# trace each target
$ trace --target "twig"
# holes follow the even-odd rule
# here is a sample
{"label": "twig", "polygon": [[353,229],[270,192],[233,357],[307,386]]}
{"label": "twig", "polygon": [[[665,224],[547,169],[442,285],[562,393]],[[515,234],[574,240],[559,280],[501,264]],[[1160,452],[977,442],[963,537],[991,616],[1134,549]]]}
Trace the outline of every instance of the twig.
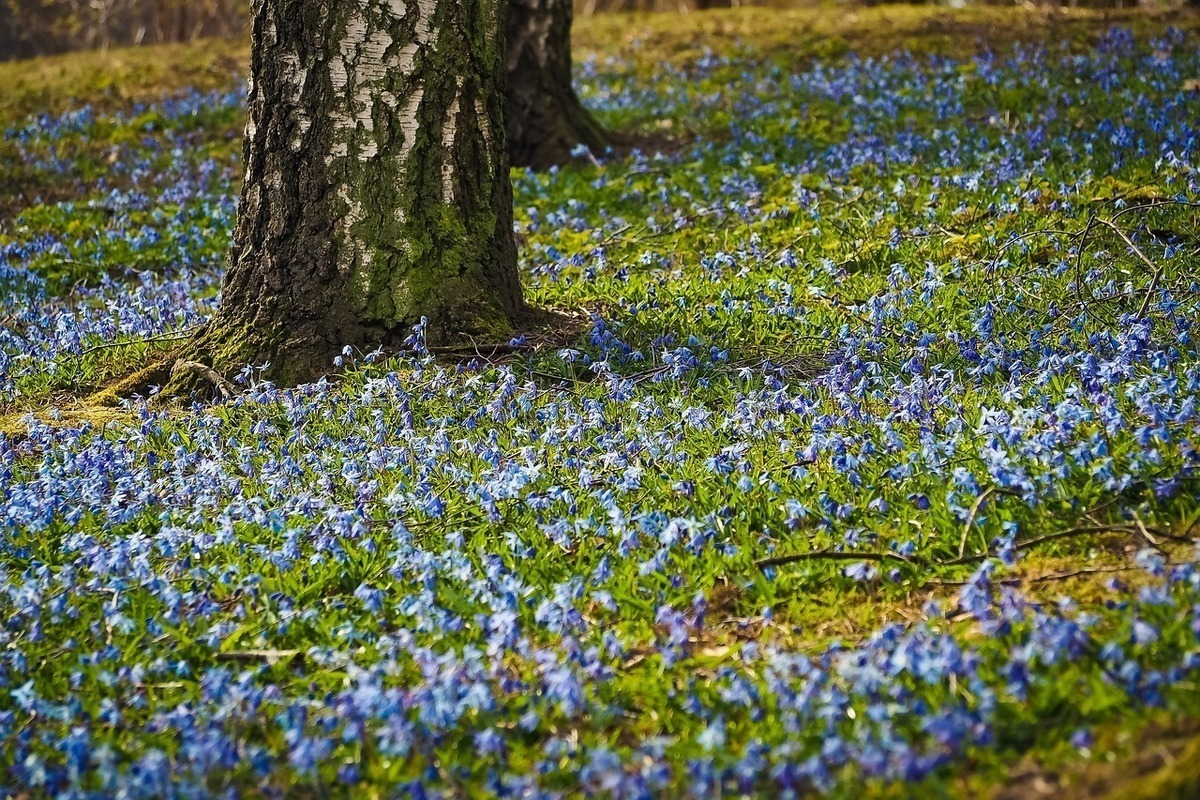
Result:
{"label": "twig", "polygon": [[629,380],[636,385],[652,379],[659,375],[666,374],[670,369],[670,365],[661,365],[629,376]]}
{"label": "twig", "polygon": [[611,233],[595,246],[597,248],[605,247],[617,239],[622,234],[633,228],[633,224],[626,224]]}
{"label": "twig", "polygon": [[[974,525],[979,510],[984,502],[994,494],[1000,493],[1015,496],[1019,496],[1018,492],[1000,487],[990,486],[977,497],[971,508],[962,532],[957,558],[961,559],[964,555],[970,531]],[[988,550],[986,536],[984,542],[984,552]]]}
{"label": "twig", "polygon": [[1134,511],[1133,516],[1137,532],[1154,548],[1163,553],[1163,549],[1161,543],[1156,537],[1152,535],[1141,520],[1138,514]]}
{"label": "twig", "polygon": [[506,353],[522,352],[529,349],[526,345],[519,346],[508,343],[473,344],[467,345],[451,345],[427,347],[427,351],[433,354],[450,355],[460,355],[486,357],[485,353],[491,355]]}
{"label": "twig", "polygon": [[[1024,550],[1049,541],[1083,535],[1099,533],[1131,533],[1135,532],[1131,526],[1125,525],[1085,525],[1063,530],[1015,543],[1015,549]],[[981,553],[959,557],[955,559],[935,562],[940,566],[956,566],[981,561],[991,556],[989,550]]]}
{"label": "twig", "polygon": [[837,551],[823,550],[759,559],[754,562],[755,567],[761,569],[804,561],[819,560],[865,561],[894,561],[907,564],[917,563],[912,559],[892,552],[867,552]]}
{"label": "twig", "polygon": [[[985,560],[993,555],[986,548],[985,551],[948,560],[937,560],[929,562],[891,552],[817,551],[760,559],[753,564],[759,569],[804,561],[827,560],[895,561],[915,566],[960,566]],[[1082,525],[1014,543],[1015,550],[1026,550],[1049,541],[1091,534],[1110,533],[1138,534],[1162,551],[1159,541],[1136,516],[1137,526],[1129,525],[1107,524]],[[953,582],[930,581],[938,585],[959,585]],[[1102,571],[1099,567],[1094,571]]]}
{"label": "twig", "polygon": [[1158,287],[1162,274],[1162,267],[1151,261],[1123,230],[1108,220],[1099,219],[1095,221],[1113,230],[1126,244],[1152,271],[1151,281],[1137,315],[1138,320],[1144,318],[1148,311],[1154,294]]}
{"label": "twig", "polygon": [[1015,543],[1019,549],[1026,549],[1053,540],[1081,535],[1104,533],[1132,533],[1131,526],[1116,524],[1101,524],[1099,525],[1082,525]]}
{"label": "twig", "polygon": [[1125,566],[1080,568],[1075,570],[1058,573],[1053,573],[1026,579],[1031,583],[1042,583],[1068,579],[1080,576],[1098,574],[1105,574],[1138,570],[1143,568],[1135,565],[1127,565]]}
{"label": "twig", "polygon": [[201,326],[196,326],[178,332],[140,339],[126,341],[102,343],[86,348],[76,355],[81,357],[98,351],[120,347],[171,341],[176,341],[188,338]]}
{"label": "twig", "polygon": [[1118,219],[1126,214],[1133,213],[1139,213],[1148,209],[1170,206],[1188,208],[1200,208],[1200,203],[1184,201],[1174,198],[1156,198],[1156,199],[1134,205],[1129,205],[1113,214],[1110,221],[1115,223]]}
{"label": "twig", "polygon": [[[1139,570],[1143,568],[1135,565],[1108,567],[1087,567],[1063,572],[1031,577],[1017,576],[1001,578],[995,582],[1004,585],[1013,586],[1028,583],[1032,584],[1053,582],[1088,575],[1114,573]],[[925,585],[948,587],[964,586],[972,582],[968,579],[958,580],[949,580],[932,579],[921,582]]]}

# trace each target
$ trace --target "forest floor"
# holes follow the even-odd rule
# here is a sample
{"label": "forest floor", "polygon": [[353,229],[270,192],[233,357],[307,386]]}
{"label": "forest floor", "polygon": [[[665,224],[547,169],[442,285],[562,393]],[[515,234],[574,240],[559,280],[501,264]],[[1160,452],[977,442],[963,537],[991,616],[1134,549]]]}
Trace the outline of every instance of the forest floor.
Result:
{"label": "forest floor", "polygon": [[0,458],[0,786],[53,794],[81,790],[146,797],[230,792],[386,795],[398,786],[452,796],[729,796],[1150,798],[1200,796],[1200,449],[1200,15],[1181,12],[1037,12],[890,6],[855,10],[767,10],[597,17],[577,25],[578,85],[607,127],[640,133],[645,151],[598,153],[550,173],[513,172],[523,278],[530,301],[589,319],[577,342],[496,359],[349,353],[326,383],[279,392],[248,366],[235,399],[189,409],[118,400],[111,385],[166,352],[212,313],[228,246],[238,186],[245,44],[209,42],[0,64]]}

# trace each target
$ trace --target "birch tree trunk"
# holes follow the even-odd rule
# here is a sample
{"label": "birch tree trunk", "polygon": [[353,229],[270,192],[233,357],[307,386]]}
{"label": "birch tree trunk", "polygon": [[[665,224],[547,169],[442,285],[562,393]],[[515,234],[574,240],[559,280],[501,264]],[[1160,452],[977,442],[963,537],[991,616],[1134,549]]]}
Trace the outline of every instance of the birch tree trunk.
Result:
{"label": "birch tree trunk", "polygon": [[512,229],[512,196],[504,124],[504,0],[253,0],[252,61],[244,151],[244,180],[229,267],[218,312],[182,356],[209,363],[225,375],[249,363],[271,362],[268,375],[281,384],[294,384],[324,374],[345,344],[367,349],[400,343],[424,315],[431,344],[472,337],[506,338],[523,309]]}
{"label": "birch tree trunk", "polygon": [[508,91],[506,109],[510,155],[514,165],[540,169],[565,162],[575,146],[583,144],[600,153],[608,144],[608,136],[581,103],[572,86],[570,36],[574,0],[510,0],[507,28],[508,38]]}

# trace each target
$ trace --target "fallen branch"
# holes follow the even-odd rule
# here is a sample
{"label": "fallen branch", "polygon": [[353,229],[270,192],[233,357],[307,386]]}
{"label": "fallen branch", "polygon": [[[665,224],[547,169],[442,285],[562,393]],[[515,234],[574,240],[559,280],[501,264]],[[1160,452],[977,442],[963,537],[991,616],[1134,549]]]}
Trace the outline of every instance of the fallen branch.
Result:
{"label": "fallen branch", "polygon": [[[755,567],[762,569],[798,562],[824,560],[849,561],[872,561],[877,562],[892,561],[913,566],[960,566],[986,560],[994,555],[989,549],[982,552],[969,555],[961,555],[955,559],[927,561],[886,551],[870,551],[864,552],[823,550],[759,559],[754,562]],[[1161,551],[1161,543],[1138,518],[1136,525],[1122,524],[1104,524],[1082,525],[1013,543],[1016,550],[1026,550],[1050,541],[1092,534],[1117,533],[1140,536]],[[953,582],[936,582],[940,585],[959,585]],[[973,521],[974,511],[968,522]]]}
{"label": "fallen branch", "polygon": [[1095,524],[1091,525],[1081,525],[1015,543],[1018,549],[1027,549],[1046,542],[1064,538],[1069,538],[1080,535],[1108,533],[1135,533],[1131,526],[1123,524]]}
{"label": "fallen branch", "polygon": [[[1015,543],[1014,547],[1018,550],[1025,550],[1050,541],[1084,535],[1106,533],[1120,533],[1140,535],[1139,531],[1132,525],[1102,525],[1082,525]],[[989,550],[982,553],[936,562],[940,566],[954,566],[978,562],[993,556]]]}
{"label": "fallen branch", "polygon": [[1069,571],[1044,575],[1026,579],[1030,583],[1041,583],[1058,581],[1087,575],[1116,573],[1143,569],[1135,565],[1122,566],[1081,568]]}
{"label": "fallen branch", "polygon": [[[1053,582],[1091,575],[1104,574],[1110,574],[1143,570],[1145,568],[1135,565],[1123,565],[1125,566],[1087,567],[1061,572],[1029,577],[1025,576],[1006,577],[996,580],[997,584],[1012,586],[1025,583],[1032,584]],[[922,584],[944,587],[955,587],[964,586],[970,583],[969,579],[955,580],[928,579]],[[1187,562],[1173,566],[1194,566],[1198,562]]]}

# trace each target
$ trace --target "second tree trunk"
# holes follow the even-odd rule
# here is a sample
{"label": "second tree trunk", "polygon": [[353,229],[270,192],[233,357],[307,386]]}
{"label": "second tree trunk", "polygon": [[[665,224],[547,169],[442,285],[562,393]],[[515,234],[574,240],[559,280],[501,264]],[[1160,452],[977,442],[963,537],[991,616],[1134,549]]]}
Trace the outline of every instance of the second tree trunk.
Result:
{"label": "second tree trunk", "polygon": [[540,169],[565,162],[575,147],[582,144],[600,153],[608,143],[605,133],[581,103],[572,86],[570,35],[572,20],[572,0],[510,0],[508,20],[508,90],[506,112],[510,152],[513,165]]}

